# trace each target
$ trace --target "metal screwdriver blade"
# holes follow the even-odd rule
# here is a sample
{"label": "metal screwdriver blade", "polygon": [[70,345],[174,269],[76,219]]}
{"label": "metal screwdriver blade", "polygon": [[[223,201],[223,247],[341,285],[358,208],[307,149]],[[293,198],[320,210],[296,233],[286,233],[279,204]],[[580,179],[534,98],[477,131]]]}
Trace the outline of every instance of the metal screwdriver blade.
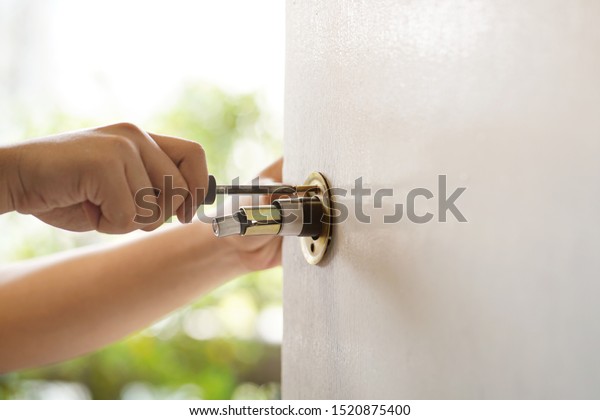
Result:
{"label": "metal screwdriver blade", "polygon": [[227,215],[229,216],[220,217],[213,219],[212,225],[214,234],[218,237],[223,237],[237,235],[242,235],[242,227],[239,221],[232,215]]}

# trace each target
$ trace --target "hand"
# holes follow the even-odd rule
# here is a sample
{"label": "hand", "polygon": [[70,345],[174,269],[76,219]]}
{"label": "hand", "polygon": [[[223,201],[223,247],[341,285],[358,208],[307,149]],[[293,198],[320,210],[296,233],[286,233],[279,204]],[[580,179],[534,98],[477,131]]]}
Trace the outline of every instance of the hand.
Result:
{"label": "hand", "polygon": [[[250,236],[246,237],[238,236],[231,236],[220,239],[228,242],[231,246],[238,254],[242,263],[247,270],[252,271],[267,269],[277,266],[281,264],[281,251],[282,237],[278,236],[263,236]],[[282,175],[283,159],[279,159],[261,172],[259,175],[261,184],[267,180],[279,183],[282,182]]]}
{"label": "hand", "polygon": [[[0,212],[14,210],[26,214],[32,214],[47,223],[60,228],[75,231],[97,230],[106,233],[126,233],[137,229],[154,230],[176,213],[181,222],[190,222],[206,194],[208,183],[207,165],[203,149],[198,143],[177,138],[148,133],[131,124],[121,124],[56,135],[1,149],[3,176],[8,184],[8,209],[0,207]],[[143,197],[135,194],[144,190]]]}

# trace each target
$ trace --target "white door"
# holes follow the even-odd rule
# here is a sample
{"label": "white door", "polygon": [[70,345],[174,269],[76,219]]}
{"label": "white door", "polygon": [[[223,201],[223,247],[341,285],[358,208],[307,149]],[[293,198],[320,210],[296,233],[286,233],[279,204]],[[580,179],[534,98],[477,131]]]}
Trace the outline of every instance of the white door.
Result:
{"label": "white door", "polygon": [[[345,1],[287,1],[286,115],[285,120],[285,181],[301,182],[313,169],[325,173],[333,187],[350,190],[361,176],[365,189],[393,188],[393,197],[383,197],[383,209],[375,209],[373,196],[363,199],[363,212],[372,216],[369,225],[357,220],[354,197],[338,197],[337,202],[350,210],[350,219],[335,228],[332,247],[320,266],[306,264],[296,238],[286,238],[284,249],[284,296],[283,397],[292,398],[600,398],[600,2],[595,0],[471,1]],[[454,202],[467,221],[462,223],[448,210],[446,222],[440,222],[439,175],[446,175],[447,197],[460,187],[466,188]],[[414,216],[434,215],[428,223],[416,223],[407,217],[407,194],[415,188],[427,188],[435,197],[415,196]],[[384,224],[383,215],[392,213],[396,204],[404,204],[404,217],[396,224]]]}

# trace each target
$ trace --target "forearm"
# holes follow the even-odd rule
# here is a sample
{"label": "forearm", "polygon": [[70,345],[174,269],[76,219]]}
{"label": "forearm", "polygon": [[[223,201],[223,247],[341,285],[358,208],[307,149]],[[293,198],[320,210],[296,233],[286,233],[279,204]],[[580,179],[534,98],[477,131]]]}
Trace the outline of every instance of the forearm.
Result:
{"label": "forearm", "polygon": [[18,156],[16,146],[4,146],[0,148],[0,215],[15,210],[15,204],[13,201],[13,190],[18,180],[17,165]]}
{"label": "forearm", "polygon": [[160,317],[229,279],[246,272],[237,253],[228,248],[228,242],[216,240],[207,224],[194,223],[160,232],[127,244],[84,252],[77,255],[61,256],[15,268],[0,276],[0,372],[53,362],[76,356],[103,346],[147,325]]}

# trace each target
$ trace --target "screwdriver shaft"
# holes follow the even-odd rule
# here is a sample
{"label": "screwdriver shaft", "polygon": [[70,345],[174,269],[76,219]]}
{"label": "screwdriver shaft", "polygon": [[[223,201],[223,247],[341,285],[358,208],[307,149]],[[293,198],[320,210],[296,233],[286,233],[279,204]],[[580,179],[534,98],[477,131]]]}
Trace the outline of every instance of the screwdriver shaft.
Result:
{"label": "screwdriver shaft", "polygon": [[284,194],[288,195],[317,190],[317,186],[302,185],[298,186],[276,184],[272,185],[216,185],[216,194],[219,195],[229,194],[236,195],[254,195],[258,194],[262,195],[273,194]]}
{"label": "screwdriver shaft", "polygon": [[277,194],[282,195],[296,195],[296,194],[319,190],[319,186],[309,185],[301,185],[297,186],[280,184],[262,185],[217,185],[215,177],[213,175],[209,175],[208,189],[203,202],[204,205],[209,205],[214,203],[217,195],[224,195],[228,194],[235,195],[273,195]]}

